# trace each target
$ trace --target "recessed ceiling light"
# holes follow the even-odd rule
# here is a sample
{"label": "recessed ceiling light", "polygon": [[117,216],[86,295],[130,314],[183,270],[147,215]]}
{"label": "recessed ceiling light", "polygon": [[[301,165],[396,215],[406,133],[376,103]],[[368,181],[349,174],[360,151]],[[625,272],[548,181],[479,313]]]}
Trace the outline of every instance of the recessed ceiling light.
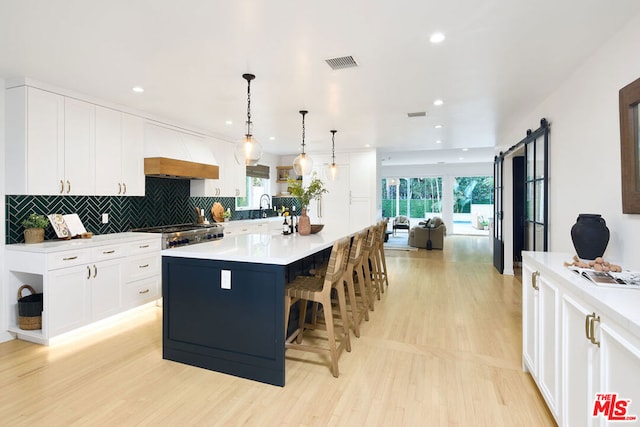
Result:
{"label": "recessed ceiling light", "polygon": [[457,159],[461,160],[464,160],[464,157],[460,157]]}
{"label": "recessed ceiling light", "polygon": [[436,144],[440,144],[443,142],[440,140],[436,140],[436,142],[435,140]]}
{"label": "recessed ceiling light", "polygon": [[367,148],[370,148],[372,146],[369,144],[365,144],[366,149]]}
{"label": "recessed ceiling light", "polygon": [[433,126],[435,127],[433,128],[439,129],[443,127],[443,125],[441,124],[437,124]]}
{"label": "recessed ceiling light", "polygon": [[444,103],[442,99],[437,99],[433,102],[434,106],[442,106]]}
{"label": "recessed ceiling light", "polygon": [[464,148],[461,150],[465,152],[468,151],[470,150],[467,148]]}
{"label": "recessed ceiling light", "polygon": [[231,120],[226,120],[225,123],[227,125],[232,125],[233,123],[233,121]]}
{"label": "recessed ceiling light", "polygon": [[440,43],[445,40],[445,36],[444,34],[440,32],[435,32],[437,33],[433,33],[430,37],[430,42],[435,44]]}
{"label": "recessed ceiling light", "polygon": [[132,89],[132,91],[138,93],[143,93],[145,89],[140,86],[134,86]]}
{"label": "recessed ceiling light", "polygon": [[271,136],[270,138],[269,136],[269,140],[273,140],[272,141],[276,139],[275,136]]}

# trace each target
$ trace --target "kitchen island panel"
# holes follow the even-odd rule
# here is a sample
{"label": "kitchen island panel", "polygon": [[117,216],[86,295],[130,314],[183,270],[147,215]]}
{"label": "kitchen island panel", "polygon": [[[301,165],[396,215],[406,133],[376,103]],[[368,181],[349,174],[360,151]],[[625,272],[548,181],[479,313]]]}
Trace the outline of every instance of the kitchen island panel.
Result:
{"label": "kitchen island panel", "polygon": [[[284,336],[283,301],[286,266],[200,259],[180,258],[163,256],[163,358],[280,386],[284,386]],[[231,289],[222,289],[221,273],[224,269],[231,273]]]}

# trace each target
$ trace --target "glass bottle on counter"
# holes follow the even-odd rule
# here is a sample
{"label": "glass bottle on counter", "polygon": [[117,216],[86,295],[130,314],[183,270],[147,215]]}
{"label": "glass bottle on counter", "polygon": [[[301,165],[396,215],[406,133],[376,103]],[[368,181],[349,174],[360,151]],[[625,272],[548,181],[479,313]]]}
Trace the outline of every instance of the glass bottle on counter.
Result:
{"label": "glass bottle on counter", "polygon": [[286,235],[290,233],[289,229],[290,231],[289,225],[287,222],[287,216],[283,216],[284,219],[282,227],[283,227],[282,230],[283,234]]}

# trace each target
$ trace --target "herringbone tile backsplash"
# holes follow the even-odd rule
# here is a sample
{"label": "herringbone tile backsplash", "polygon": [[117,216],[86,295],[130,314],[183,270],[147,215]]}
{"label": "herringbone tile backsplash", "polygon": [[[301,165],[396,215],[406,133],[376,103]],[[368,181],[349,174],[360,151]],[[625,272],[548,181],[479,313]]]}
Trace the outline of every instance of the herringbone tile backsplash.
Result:
{"label": "herringbone tile backsplash", "polygon": [[[233,212],[235,208],[235,199],[231,197],[190,197],[190,185],[188,180],[181,180],[147,177],[145,197],[77,196],[40,196],[6,195],[6,244],[24,243],[22,221],[32,212],[48,215],[54,213],[64,214],[77,213],[87,230],[97,234],[104,234],[128,231],[135,228],[183,223],[192,223],[196,221],[195,206],[204,208],[207,217],[211,220],[210,207],[217,201]],[[50,225],[45,231],[45,239],[53,239],[57,237]],[[103,213],[109,213],[109,221],[106,225],[101,223]]]}

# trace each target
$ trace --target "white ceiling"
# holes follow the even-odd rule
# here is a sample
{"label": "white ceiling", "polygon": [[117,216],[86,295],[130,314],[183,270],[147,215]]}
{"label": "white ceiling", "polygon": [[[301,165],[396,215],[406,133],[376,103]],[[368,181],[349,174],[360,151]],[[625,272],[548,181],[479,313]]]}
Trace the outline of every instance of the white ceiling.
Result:
{"label": "white ceiling", "polygon": [[[640,10],[638,0],[480,0],[396,0],[326,0],[317,2],[249,0],[0,0],[0,78],[23,76],[141,110],[201,129],[226,140],[238,140],[245,133],[246,107],[246,83],[241,74],[249,72],[257,75],[251,86],[254,134],[269,153],[295,154],[301,143],[301,109],[307,109],[306,138],[308,152],[330,152],[331,129],[336,129],[336,151],[359,149],[369,144],[380,151],[387,164],[492,161],[497,132],[505,123],[537,106],[592,53]],[[352,54],[360,66],[334,72],[324,60]],[[430,34],[441,30],[447,39],[437,46],[429,42]],[[427,111],[427,117],[407,118],[407,112]],[[130,91],[135,84],[145,87],[142,95]],[[442,98],[445,105],[436,108],[432,101]]]}

